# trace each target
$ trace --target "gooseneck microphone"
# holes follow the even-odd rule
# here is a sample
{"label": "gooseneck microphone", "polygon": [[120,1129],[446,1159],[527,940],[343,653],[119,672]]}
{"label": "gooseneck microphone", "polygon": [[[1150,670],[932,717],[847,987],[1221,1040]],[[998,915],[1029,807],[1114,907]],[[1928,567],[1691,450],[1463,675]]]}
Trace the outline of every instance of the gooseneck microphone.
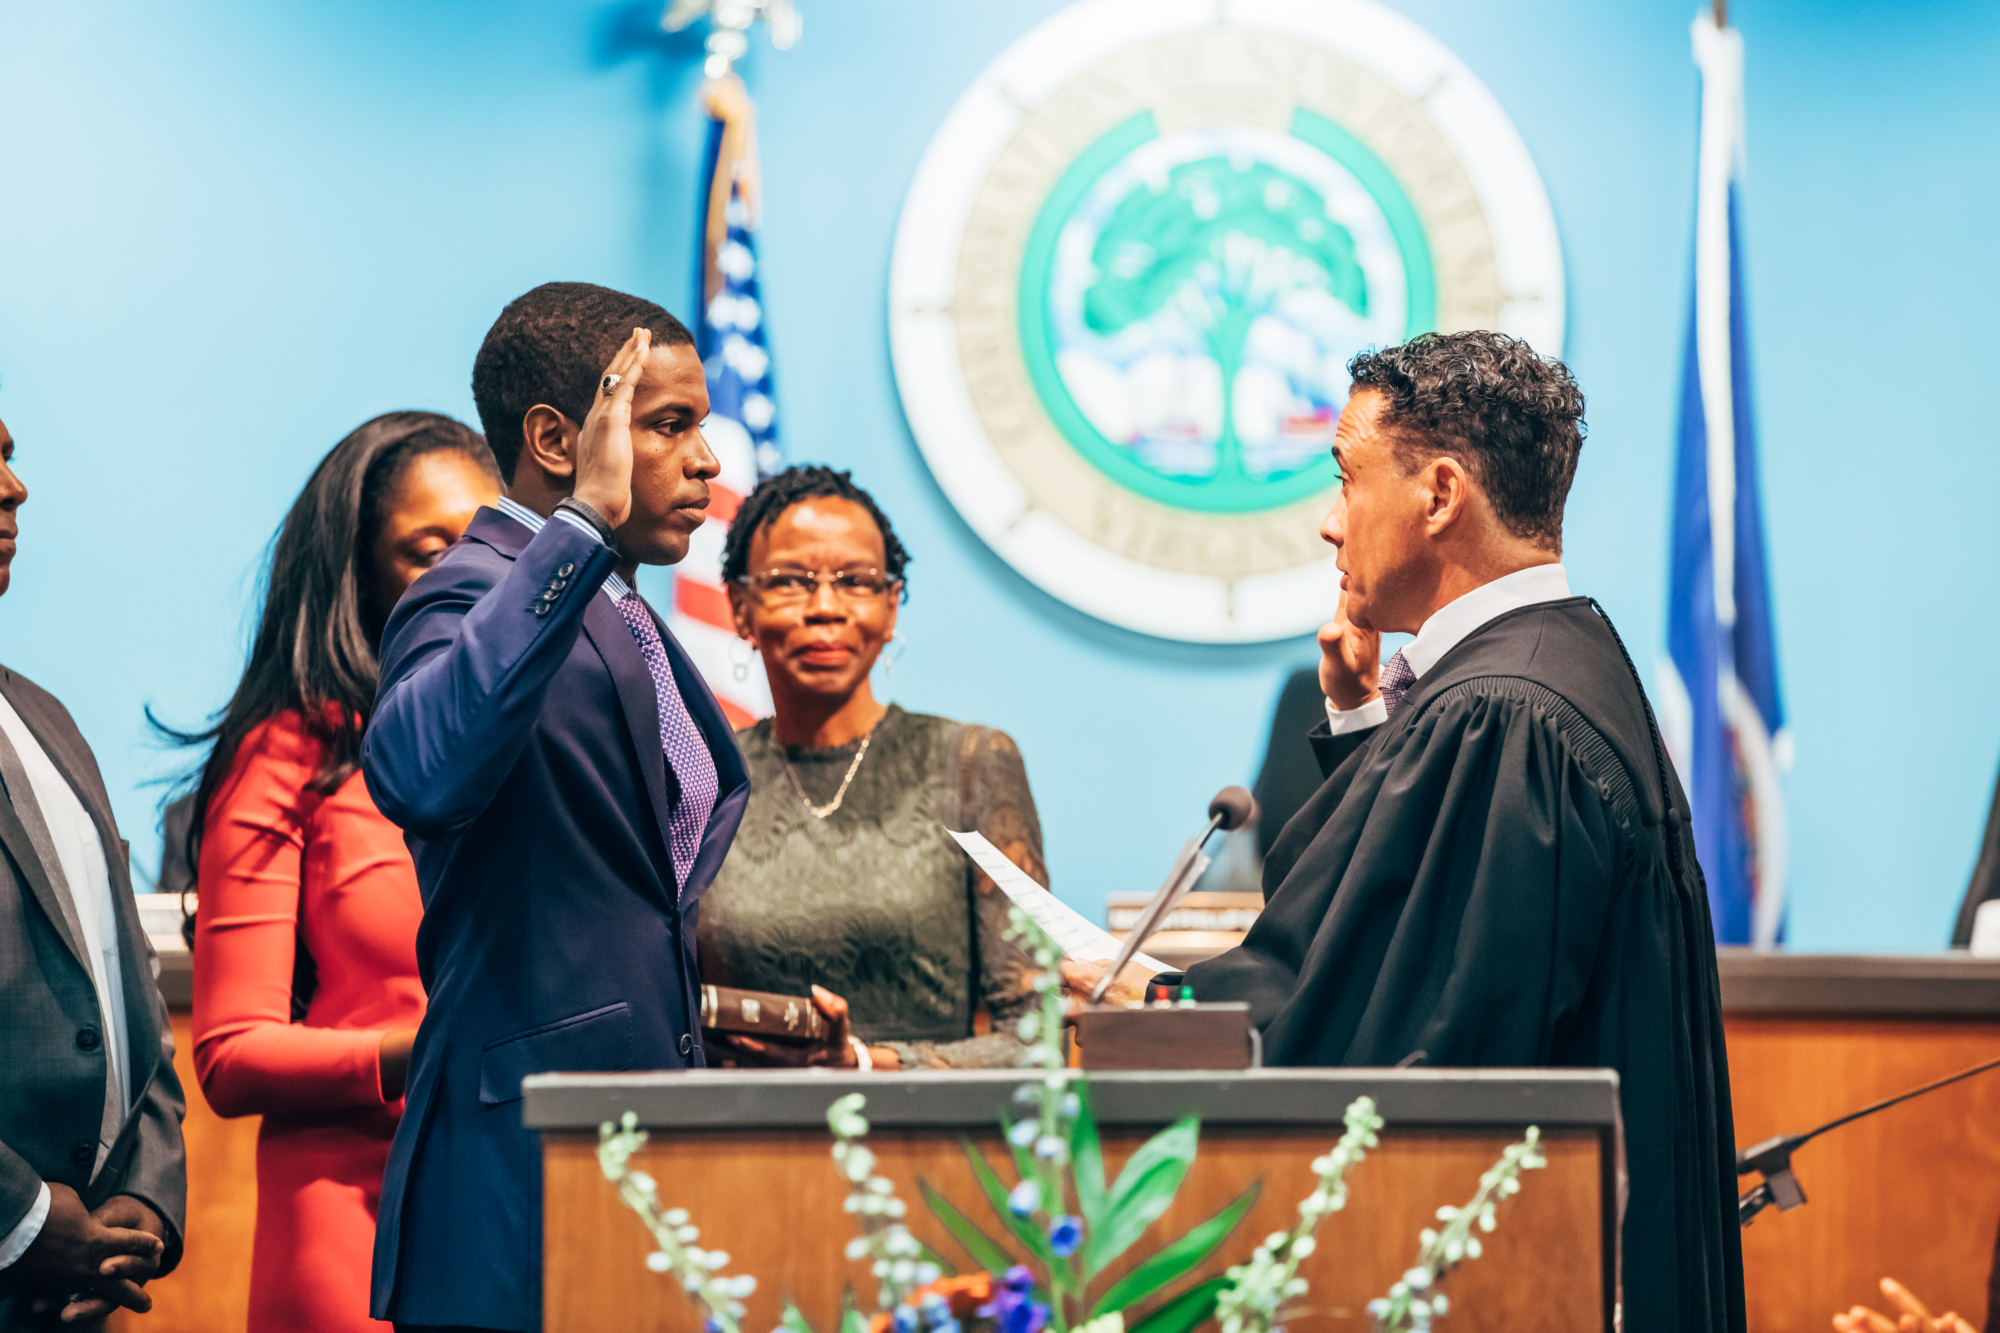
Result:
{"label": "gooseneck microphone", "polygon": [[1808,1200],[1792,1169],[1790,1157],[1811,1139],[1856,1120],[1867,1117],[1895,1105],[2000,1066],[2000,1060],[1991,1060],[1921,1087],[1882,1100],[1831,1121],[1803,1134],[1779,1135],[1737,1153],[1736,1174],[1760,1173],[1760,1184],[1739,1199],[1739,1227],[1747,1227],[1765,1207],[1775,1206],[1782,1212],[1799,1207]]}
{"label": "gooseneck microphone", "polygon": [[1208,806],[1209,822],[1202,832],[1182,846],[1162,884],[1126,936],[1117,955],[1090,995],[1091,1004],[1100,1003],[1114,978],[1157,930],[1209,863],[1201,849],[1216,831],[1230,831],[1253,823],[1258,812],[1253,794],[1242,787],[1233,785],[1219,791]]}

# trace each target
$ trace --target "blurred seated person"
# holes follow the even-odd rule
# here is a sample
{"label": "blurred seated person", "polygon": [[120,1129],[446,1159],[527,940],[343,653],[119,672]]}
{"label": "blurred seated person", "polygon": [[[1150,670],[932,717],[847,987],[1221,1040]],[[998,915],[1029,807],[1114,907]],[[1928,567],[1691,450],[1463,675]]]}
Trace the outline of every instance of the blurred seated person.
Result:
{"label": "blurred seated person", "polygon": [[1256,832],[1259,857],[1268,857],[1281,830],[1325,782],[1307,735],[1325,716],[1325,701],[1316,664],[1292,671],[1283,682],[1274,710],[1265,754],[1252,790],[1259,810]]}
{"label": "blurred seated person", "polygon": [[1963,900],[1951,943],[1953,947],[1962,948],[1970,946],[1974,923],[1979,907],[1985,902],[2000,897],[2000,783],[1996,785],[1980,850],[1969,886]]}
{"label": "blurred seated person", "polygon": [[1012,1067],[1022,1053],[1017,1021],[1033,1006],[1032,961],[1005,937],[1009,903],[944,830],[978,830],[1037,882],[1047,882],[1038,819],[1019,750],[1004,732],[878,703],[869,674],[895,632],[908,556],[876,501],[844,472],[802,465],[765,480],[745,499],[729,530],[722,565],[737,632],[763,660],[776,715],[736,734],[752,780],[749,803],[729,855],[700,908],[701,976],[710,984],[813,997],[834,1023],[826,1043],[792,1052],[749,1039],[708,1037],[711,1063],[811,1063],[890,1069]]}

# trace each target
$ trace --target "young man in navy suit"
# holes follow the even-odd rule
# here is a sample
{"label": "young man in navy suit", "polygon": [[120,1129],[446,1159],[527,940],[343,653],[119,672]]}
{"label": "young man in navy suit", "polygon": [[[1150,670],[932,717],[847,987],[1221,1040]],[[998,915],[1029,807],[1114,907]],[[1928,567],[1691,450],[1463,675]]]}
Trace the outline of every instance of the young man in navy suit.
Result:
{"label": "young man in navy suit", "polygon": [[381,811],[407,831],[426,907],[417,950],[430,1005],[415,1042],[405,1111],[390,1154],[380,1204],[371,1313],[401,1329],[538,1330],[541,1322],[542,1171],[537,1141],[521,1122],[521,1079],[537,1071],[692,1068],[702,1065],[695,946],[697,901],[723,861],[747,798],[747,776],[725,717],[680,647],[631,585],[638,565],[678,562],[703,521],[717,462],[700,433],[709,398],[689,332],[660,306],[599,287],[565,282],[538,287],[510,304],[485,338],[472,377],[481,423],[509,486],[497,509],[480,510],[461,541],[404,596],[385,629],[378,704],[362,748],[368,786]]}

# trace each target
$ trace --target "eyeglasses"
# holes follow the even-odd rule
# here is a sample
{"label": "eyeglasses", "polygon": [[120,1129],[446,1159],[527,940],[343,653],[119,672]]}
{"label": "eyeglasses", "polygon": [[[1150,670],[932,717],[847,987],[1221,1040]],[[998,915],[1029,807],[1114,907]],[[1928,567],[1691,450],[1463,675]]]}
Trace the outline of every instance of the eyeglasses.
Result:
{"label": "eyeglasses", "polygon": [[791,569],[778,569],[744,576],[740,581],[757,593],[764,604],[771,606],[793,605],[809,601],[816,597],[822,584],[828,584],[837,598],[848,603],[870,603],[886,596],[897,582],[873,567],[826,573]]}

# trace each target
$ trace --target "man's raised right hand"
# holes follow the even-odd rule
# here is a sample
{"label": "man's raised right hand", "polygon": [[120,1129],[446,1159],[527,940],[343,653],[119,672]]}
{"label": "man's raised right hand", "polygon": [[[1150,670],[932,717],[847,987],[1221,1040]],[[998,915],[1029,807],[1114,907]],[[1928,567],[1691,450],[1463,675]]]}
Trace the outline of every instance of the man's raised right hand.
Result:
{"label": "man's raised right hand", "polygon": [[630,420],[633,395],[651,350],[651,332],[636,327],[605,370],[605,376],[617,376],[617,383],[608,391],[599,386],[578,438],[573,495],[590,506],[615,530],[630,514],[633,455]]}

